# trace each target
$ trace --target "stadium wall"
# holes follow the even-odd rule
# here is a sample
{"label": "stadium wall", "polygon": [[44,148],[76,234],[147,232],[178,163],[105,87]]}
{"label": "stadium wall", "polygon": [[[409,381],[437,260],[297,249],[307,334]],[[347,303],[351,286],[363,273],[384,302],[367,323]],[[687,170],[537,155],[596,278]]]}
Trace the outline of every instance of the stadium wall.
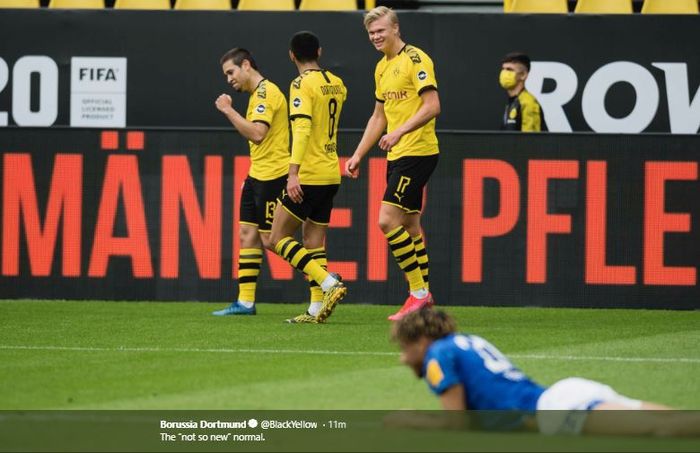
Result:
{"label": "stadium wall", "polygon": [[[697,269],[700,262],[700,187],[698,180],[699,136],[664,135],[440,133],[441,159],[427,192],[424,222],[431,262],[430,286],[439,304],[700,309]],[[0,295],[4,298],[227,301],[235,295],[238,197],[248,168],[247,145],[236,133],[213,130],[112,130],[10,127],[0,131],[1,225]],[[375,150],[364,163],[360,180],[343,180],[333,213],[327,246],[332,269],[341,272],[350,287],[348,303],[399,303],[407,290],[377,225],[377,212],[384,188],[385,158]],[[307,284],[284,261],[269,255],[260,278],[258,300],[270,302],[297,302],[307,300]],[[347,155],[359,140],[360,132],[340,131],[340,155]]]}
{"label": "stadium wall", "polygon": [[[296,75],[287,55],[288,38],[296,31],[309,28],[320,35],[324,50],[322,64],[343,78],[350,90],[341,125],[346,128],[364,128],[374,103],[373,70],[379,55],[369,44],[360,13],[199,11],[43,10],[3,10],[0,14],[0,126],[187,127],[228,127],[226,121],[212,106],[218,94],[227,90],[218,62],[220,56],[233,45],[252,49],[263,72],[285,90]],[[401,12],[402,35],[406,41],[429,52],[435,63],[443,109],[437,128],[467,130],[498,130],[506,98],[497,81],[501,56],[513,50],[527,51],[535,61],[527,87],[540,98],[550,131],[643,132],[697,133],[700,128],[700,58],[696,45],[700,16],[636,15],[525,15]],[[235,102],[240,106],[246,102],[245,95]]]}

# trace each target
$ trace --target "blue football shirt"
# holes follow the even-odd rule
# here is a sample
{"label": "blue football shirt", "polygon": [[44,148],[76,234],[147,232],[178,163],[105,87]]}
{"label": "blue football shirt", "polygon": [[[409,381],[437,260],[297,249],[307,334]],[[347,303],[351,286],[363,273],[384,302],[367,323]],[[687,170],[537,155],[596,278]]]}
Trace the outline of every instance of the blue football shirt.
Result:
{"label": "blue football shirt", "polygon": [[452,334],[436,341],[429,347],[424,359],[423,370],[425,378],[432,391],[439,395],[454,385],[460,384],[464,387],[466,408],[473,410],[500,410],[535,411],[538,399],[545,389],[532,381],[511,363],[498,349],[483,338],[473,335]]}

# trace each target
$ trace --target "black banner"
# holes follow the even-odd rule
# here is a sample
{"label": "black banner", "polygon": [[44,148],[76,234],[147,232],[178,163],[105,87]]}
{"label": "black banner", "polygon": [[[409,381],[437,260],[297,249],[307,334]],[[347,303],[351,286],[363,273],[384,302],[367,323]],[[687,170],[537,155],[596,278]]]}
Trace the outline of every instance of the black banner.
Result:
{"label": "black banner", "polygon": [[[271,410],[249,411],[152,411],[0,411],[0,452],[363,452],[476,452],[491,451],[540,452],[544,451],[583,452],[633,451],[646,452],[696,452],[698,446],[697,431],[691,428],[698,417],[698,411],[672,411],[660,418],[647,411],[541,411],[535,414],[512,411],[349,411]],[[536,418],[541,423],[573,424],[578,420],[596,420],[598,428],[605,422],[604,432],[586,432],[580,435],[540,435],[532,422]],[[519,425],[528,420],[532,428],[526,431]],[[673,419],[675,423],[669,428],[669,422],[658,423],[665,418]]]}
{"label": "black banner", "polygon": [[[430,288],[439,304],[596,307],[700,308],[696,269],[700,263],[698,157],[700,138],[693,136],[556,134],[454,134],[441,134],[441,159],[428,187],[423,224],[430,258]],[[10,128],[0,132],[0,176],[2,180],[0,295],[6,298],[114,299],[119,300],[231,300],[236,291],[237,218],[240,189],[248,170],[247,145],[236,133],[214,131],[50,129]],[[331,268],[341,273],[349,286],[349,303],[400,303],[407,288],[377,224],[379,206],[385,186],[385,157],[376,151],[363,162],[360,180],[344,180],[335,202],[327,244]],[[258,300],[268,302],[301,302],[309,296],[305,281],[283,261],[268,252],[258,288]],[[360,133],[340,133],[341,156],[359,141]]]}
{"label": "black banner", "polygon": [[[213,105],[218,94],[229,91],[218,63],[220,56],[233,46],[250,48],[264,74],[287,92],[289,83],[296,75],[287,53],[290,36],[298,30],[311,29],[320,36],[323,48],[322,64],[343,78],[350,92],[340,125],[345,128],[364,128],[374,104],[373,68],[381,55],[370,46],[360,12],[333,13],[215,12],[195,11],[45,10],[3,10],[0,14],[0,125],[39,126],[62,125],[108,127],[229,127]],[[700,128],[700,56],[696,48],[700,16],[632,15],[537,15],[400,12],[401,30],[404,40],[425,50],[434,59],[443,107],[437,128],[460,130],[498,130],[507,97],[497,82],[501,56],[513,50],[528,52],[534,61],[527,87],[540,98],[550,131],[643,132],[697,133]],[[248,99],[236,96],[235,105],[242,110]]]}

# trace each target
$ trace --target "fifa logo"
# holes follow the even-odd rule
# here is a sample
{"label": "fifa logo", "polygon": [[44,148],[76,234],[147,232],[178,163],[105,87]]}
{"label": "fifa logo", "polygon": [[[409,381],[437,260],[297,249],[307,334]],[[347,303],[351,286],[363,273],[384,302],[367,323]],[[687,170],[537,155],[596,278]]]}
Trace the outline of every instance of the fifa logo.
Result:
{"label": "fifa logo", "polygon": [[86,79],[93,81],[116,81],[116,74],[114,68],[89,68],[83,67],[79,69],[79,78],[81,81]]}

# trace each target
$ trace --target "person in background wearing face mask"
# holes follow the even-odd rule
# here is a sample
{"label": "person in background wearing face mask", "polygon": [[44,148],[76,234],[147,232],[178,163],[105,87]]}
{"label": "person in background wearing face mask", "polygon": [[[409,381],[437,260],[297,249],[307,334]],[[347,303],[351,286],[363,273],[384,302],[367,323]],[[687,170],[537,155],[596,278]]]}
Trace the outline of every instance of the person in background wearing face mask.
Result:
{"label": "person in background wearing face mask", "polygon": [[510,131],[537,132],[544,130],[544,120],[541,108],[535,97],[525,89],[525,83],[530,70],[530,58],[524,53],[510,53],[504,57],[499,78],[500,85],[508,94],[508,102],[505,108],[501,129]]}

